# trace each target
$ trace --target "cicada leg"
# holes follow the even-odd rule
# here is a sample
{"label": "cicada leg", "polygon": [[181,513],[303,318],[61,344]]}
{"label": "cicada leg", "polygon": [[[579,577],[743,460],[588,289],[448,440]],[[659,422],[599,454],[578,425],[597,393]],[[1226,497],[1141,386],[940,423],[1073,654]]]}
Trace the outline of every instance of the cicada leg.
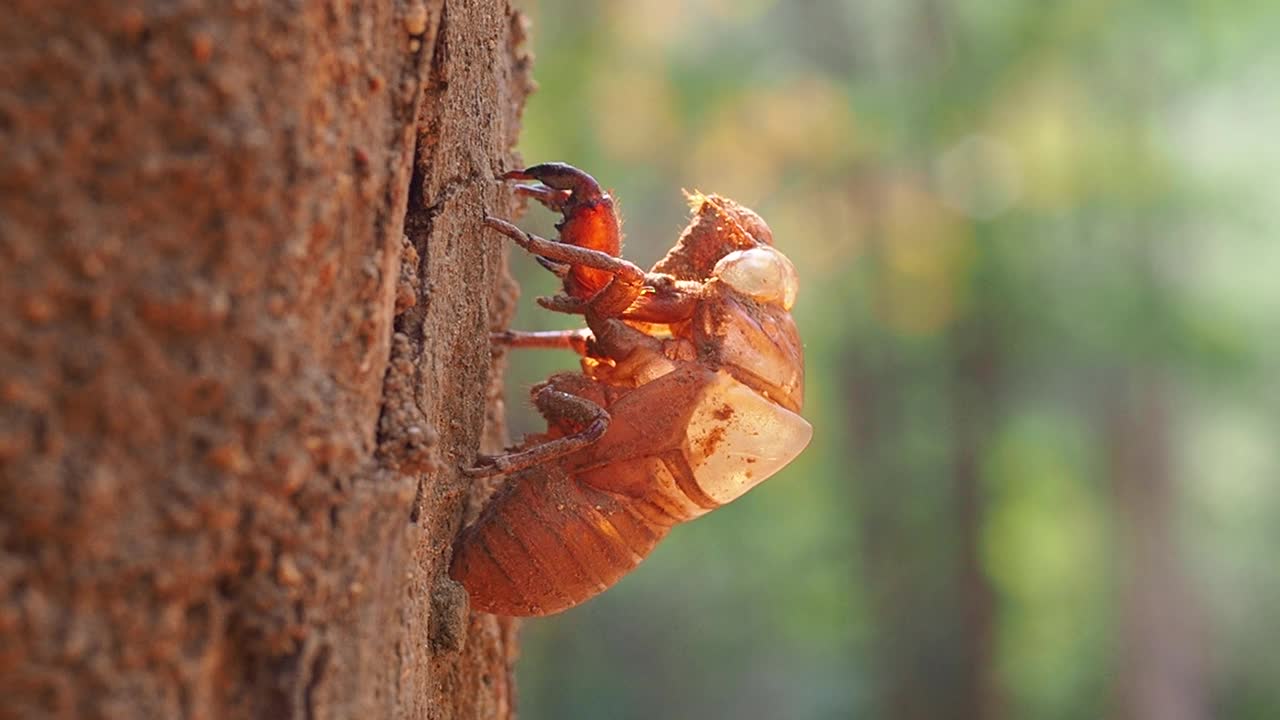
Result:
{"label": "cicada leg", "polygon": [[[555,212],[563,212],[571,197],[571,192],[567,190],[558,190],[553,188],[537,185],[516,185],[514,189],[517,194],[534,199],[549,209]],[[518,179],[507,174],[503,179]]]}
{"label": "cicada leg", "polygon": [[572,350],[581,355],[588,355],[588,346],[592,337],[590,330],[583,328],[582,329],[551,331],[519,331],[509,330],[491,333],[490,338],[493,343],[515,348],[564,349]]}
{"label": "cicada leg", "polygon": [[601,270],[612,277],[602,289],[586,299],[570,298],[571,302],[552,307],[540,302],[545,307],[563,312],[591,314],[601,317],[615,317],[621,315],[641,293],[647,277],[646,273],[633,263],[597,250],[548,240],[524,231],[511,223],[487,215],[484,220],[487,226],[505,235],[529,252],[555,262]]}
{"label": "cicada leg", "polygon": [[[534,180],[543,184],[545,188],[537,186],[516,186],[529,189],[522,192],[542,202],[552,209],[559,211],[571,200],[581,203],[586,203],[602,199],[605,195],[597,181],[588,173],[565,163],[549,162],[507,172],[500,177],[504,180]],[[559,203],[553,207],[552,202]]]}
{"label": "cicada leg", "polygon": [[534,404],[548,420],[550,425],[566,424],[583,428],[574,433],[550,440],[523,450],[497,455],[479,455],[475,465],[462,470],[469,477],[478,478],[501,474],[508,474],[561,457],[586,447],[599,440],[609,427],[610,414],[598,404],[586,398],[559,390],[549,384],[541,388],[534,397]]}

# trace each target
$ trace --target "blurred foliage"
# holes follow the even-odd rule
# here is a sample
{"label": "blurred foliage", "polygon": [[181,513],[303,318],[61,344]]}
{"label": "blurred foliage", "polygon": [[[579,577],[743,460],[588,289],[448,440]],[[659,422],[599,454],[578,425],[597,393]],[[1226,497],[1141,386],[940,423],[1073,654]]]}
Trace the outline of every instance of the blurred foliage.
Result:
{"label": "blurred foliage", "polygon": [[[1270,554],[1280,543],[1280,332],[1276,332],[1280,298],[1280,49],[1280,4],[1270,0],[1083,0],[1065,3],[897,1],[568,3],[531,1],[538,91],[527,107],[522,151],[529,162],[563,160],[585,168],[615,192],[624,214],[628,256],[648,266],[672,244],[686,218],[680,188],[718,191],[760,211],[805,281],[796,315],[808,348],[807,414],[817,430],[812,446],[796,463],[744,499],[673,532],[644,565],[609,593],[559,617],[526,623],[519,675],[522,715],[529,718],[1125,717],[1127,679],[1164,668],[1160,648],[1145,656],[1143,637],[1169,637],[1184,687],[1203,686],[1204,702],[1181,717],[1280,718],[1280,566]],[[523,398],[531,384],[574,363],[567,354],[527,352],[512,358],[509,392],[515,434],[538,427]],[[553,279],[515,252],[525,295],[516,328],[572,327],[573,319],[538,311],[528,297],[554,292]],[[924,698],[959,697],[963,685],[985,696],[945,716]],[[523,224],[550,236],[554,217],[534,209]],[[1154,611],[1126,614],[1128,598],[1157,597]],[[1132,481],[1171,502],[1146,502],[1126,490]],[[1189,613],[1161,626],[1163,599]],[[1131,472],[1123,462],[1135,442],[1141,464]],[[1147,413],[1146,392],[1168,413]]]}

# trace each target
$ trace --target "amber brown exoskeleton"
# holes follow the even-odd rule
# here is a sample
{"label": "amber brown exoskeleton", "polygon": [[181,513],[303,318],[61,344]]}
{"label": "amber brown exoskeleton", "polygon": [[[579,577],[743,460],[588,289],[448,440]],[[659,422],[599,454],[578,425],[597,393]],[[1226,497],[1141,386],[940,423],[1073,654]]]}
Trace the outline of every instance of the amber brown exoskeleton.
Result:
{"label": "amber brown exoskeleton", "polygon": [[692,195],[693,217],[673,249],[647,273],[620,256],[621,234],[612,199],[589,174],[563,163],[545,163],[505,174],[503,179],[535,181],[516,190],[563,214],[558,243],[529,234],[501,219],[486,217],[485,224],[535,255],[540,263],[563,279],[564,294],[538,300],[548,310],[584,315],[586,328],[568,332],[499,332],[493,340],[515,347],[566,348],[581,355],[581,372],[556,374],[533,390],[533,400],[549,428],[503,455],[481,457],[465,471],[472,476],[511,475],[456,543],[450,576],[464,584],[474,608],[501,615],[545,615],[565,610],[605,590],[634,568],[673,527],[732,501],[794,459],[808,444],[813,429],[800,415],[803,390],[802,344],[790,312],[799,285],[793,264],[773,247],[771,230],[755,212],[719,196]]}

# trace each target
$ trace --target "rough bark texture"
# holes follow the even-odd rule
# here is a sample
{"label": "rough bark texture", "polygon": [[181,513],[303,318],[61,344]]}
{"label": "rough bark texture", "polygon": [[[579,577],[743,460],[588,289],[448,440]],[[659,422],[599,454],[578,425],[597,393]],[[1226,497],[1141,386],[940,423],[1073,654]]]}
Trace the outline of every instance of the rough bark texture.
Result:
{"label": "rough bark texture", "polygon": [[[513,202],[492,178],[512,165],[519,111],[529,87],[520,18],[500,0],[455,3],[390,0],[144,2],[17,0],[0,7],[0,596],[0,717],[383,717],[488,718],[511,714],[514,628],[489,616],[467,616],[464,594],[445,580],[452,538],[478,492],[455,469],[473,457],[498,398],[486,331],[505,323],[513,295],[501,241],[479,230],[483,208],[509,215]],[[500,445],[501,423],[490,422],[486,444]]]}

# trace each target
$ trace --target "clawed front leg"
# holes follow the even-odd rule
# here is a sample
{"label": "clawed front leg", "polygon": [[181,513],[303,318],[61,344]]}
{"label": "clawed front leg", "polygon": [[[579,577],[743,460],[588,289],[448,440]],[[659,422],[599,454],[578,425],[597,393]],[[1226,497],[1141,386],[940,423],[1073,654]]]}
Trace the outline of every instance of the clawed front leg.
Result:
{"label": "clawed front leg", "polygon": [[[608,257],[617,258],[621,249],[622,234],[612,199],[592,176],[566,163],[540,163],[501,175],[504,181],[534,181],[535,185],[516,185],[514,192],[533,199],[562,214],[563,220],[556,225],[561,245],[596,251]],[[595,263],[544,255],[542,259],[544,265],[549,261],[557,262],[550,269],[562,278],[566,294],[583,300],[592,299],[616,279],[617,272],[609,268],[601,268]],[[600,307],[621,304],[631,292],[615,282],[607,303],[603,298],[597,303]]]}
{"label": "clawed front leg", "polygon": [[[516,185],[514,189],[516,193],[535,200],[554,212],[563,212],[571,198],[571,192],[566,190],[560,190],[540,185]],[[512,179],[509,174],[503,176],[503,179]]]}
{"label": "clawed front leg", "polygon": [[545,331],[521,331],[509,330],[491,333],[491,342],[513,348],[526,349],[570,349],[582,356],[606,357],[616,361],[625,359],[641,347],[653,353],[662,353],[662,342],[639,331],[618,319],[605,319],[597,323],[597,331],[584,328],[571,330]]}
{"label": "clawed front leg", "polygon": [[566,264],[556,262],[540,256],[535,256],[538,263],[544,268],[563,281],[570,271],[570,266]]}
{"label": "clawed front leg", "polygon": [[618,316],[627,309],[640,294],[648,275],[633,263],[601,251],[548,240],[526,232],[506,221],[487,215],[484,220],[487,226],[503,234],[531,253],[546,259],[571,266],[591,268],[609,273],[613,277],[606,286],[587,299],[567,297],[562,301],[557,298],[555,307],[542,302],[544,307],[563,312],[593,312],[602,317]]}
{"label": "clawed front leg", "polygon": [[474,478],[513,473],[571,453],[593,444],[603,436],[609,425],[610,417],[608,412],[601,406],[585,398],[557,390],[547,384],[534,396],[534,404],[551,424],[567,421],[584,429],[570,435],[551,440],[521,451],[496,455],[479,455],[475,466],[461,469],[464,475]]}
{"label": "clawed front leg", "polygon": [[485,225],[505,235],[531,253],[563,264],[583,266],[606,271],[631,283],[642,284],[647,274],[636,265],[626,260],[600,251],[560,242],[556,242],[528,233],[511,223],[495,217],[486,215],[484,219]]}
{"label": "clawed front leg", "polygon": [[500,177],[504,180],[535,180],[543,186],[522,186],[538,191],[537,195],[531,193],[529,197],[534,197],[545,203],[541,196],[552,198],[559,194],[557,211],[561,210],[572,201],[583,203],[595,202],[606,197],[598,182],[586,172],[565,163],[550,162],[538,164],[521,170],[508,171]]}
{"label": "clawed front leg", "polygon": [[553,312],[577,315],[585,315],[589,306],[588,301],[565,295],[557,295],[553,296],[539,296],[535,300],[539,306]]}

